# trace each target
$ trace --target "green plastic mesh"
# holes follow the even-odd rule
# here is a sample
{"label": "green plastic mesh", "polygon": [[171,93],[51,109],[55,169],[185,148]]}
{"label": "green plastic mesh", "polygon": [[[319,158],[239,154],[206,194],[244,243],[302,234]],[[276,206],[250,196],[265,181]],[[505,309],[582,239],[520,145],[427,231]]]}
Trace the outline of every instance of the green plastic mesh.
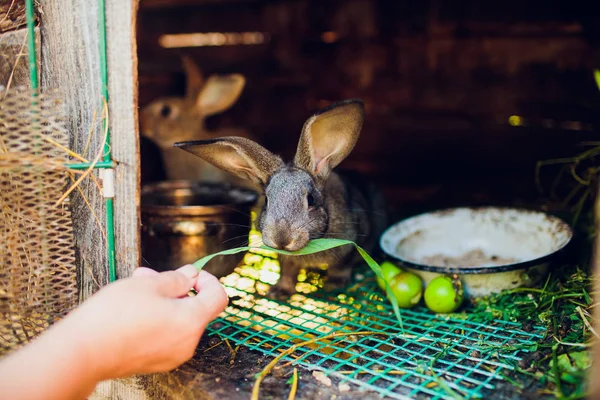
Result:
{"label": "green plastic mesh", "polygon": [[372,274],[364,268],[355,276],[355,283],[342,294],[334,295],[317,290],[317,275],[301,273],[298,292],[287,301],[276,301],[263,297],[270,285],[277,281],[279,268],[276,260],[249,253],[246,257],[244,265],[222,280],[230,297],[230,304],[222,316],[211,324],[208,333],[273,357],[298,343],[337,332],[373,331],[379,334],[333,338],[304,347],[299,347],[290,355],[282,359],[281,363],[291,363],[323,372],[340,384],[355,385],[354,390],[367,389],[395,399],[420,398],[444,399],[457,397],[481,398],[509,373],[520,359],[523,345],[535,345],[543,336],[541,328],[534,328],[528,332],[521,330],[519,324],[503,321],[477,322],[467,313],[447,315],[437,315],[422,307],[402,311],[403,328],[402,332],[389,304],[384,300]]}

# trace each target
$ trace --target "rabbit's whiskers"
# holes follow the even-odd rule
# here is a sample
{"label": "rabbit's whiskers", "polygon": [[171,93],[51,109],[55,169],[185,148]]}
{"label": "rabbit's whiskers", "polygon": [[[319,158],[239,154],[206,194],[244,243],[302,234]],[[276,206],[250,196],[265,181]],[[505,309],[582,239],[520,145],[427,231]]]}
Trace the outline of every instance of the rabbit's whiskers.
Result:
{"label": "rabbit's whiskers", "polygon": [[219,226],[232,226],[239,227],[247,229],[248,229],[252,228],[248,225],[243,224],[225,223],[217,223],[214,225]]}
{"label": "rabbit's whiskers", "polygon": [[[221,244],[225,244],[231,241],[240,239],[244,239],[243,242],[244,243],[248,243],[248,239],[247,235],[241,235],[233,237],[221,242]],[[234,246],[237,247],[241,247],[239,246]]]}
{"label": "rabbit's whiskers", "polygon": [[364,208],[346,208],[345,211],[350,212],[358,212],[385,217],[386,217],[386,213],[385,212],[377,211],[372,209]]}

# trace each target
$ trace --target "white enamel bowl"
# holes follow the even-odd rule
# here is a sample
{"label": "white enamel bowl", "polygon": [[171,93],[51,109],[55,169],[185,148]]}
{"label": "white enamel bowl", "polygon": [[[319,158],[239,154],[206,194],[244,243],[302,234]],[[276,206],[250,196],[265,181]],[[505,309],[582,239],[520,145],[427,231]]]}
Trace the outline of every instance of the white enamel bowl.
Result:
{"label": "white enamel bowl", "polygon": [[[399,222],[388,228],[380,238],[380,245],[384,253],[403,268],[420,276],[426,285],[430,280],[442,274],[458,274],[463,283],[467,297],[479,297],[518,287],[533,287],[545,279],[554,256],[570,242],[573,234],[570,226],[560,219],[541,212],[509,208],[481,207],[477,208],[456,208],[419,215]],[[479,252],[475,265],[464,265],[464,257],[459,263],[446,258],[460,257],[470,252]]]}

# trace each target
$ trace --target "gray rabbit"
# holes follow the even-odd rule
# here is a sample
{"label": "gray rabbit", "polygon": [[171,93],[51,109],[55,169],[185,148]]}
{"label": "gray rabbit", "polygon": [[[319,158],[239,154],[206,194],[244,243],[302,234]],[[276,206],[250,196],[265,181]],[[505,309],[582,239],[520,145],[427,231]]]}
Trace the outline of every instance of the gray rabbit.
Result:
{"label": "gray rabbit", "polygon": [[[351,152],[358,140],[364,119],[364,106],[361,100],[346,100],[329,106],[321,110],[307,120],[303,127],[294,161],[287,164],[279,157],[249,139],[238,137],[226,137],[209,140],[175,143],[174,146],[196,155],[220,168],[261,185],[266,198],[257,223],[265,244],[274,248],[296,251],[304,247],[313,238],[340,238],[354,241],[368,251],[372,251],[387,223],[387,216],[383,197],[371,183],[360,182],[358,178],[331,171]],[[271,288],[269,295],[273,297],[285,297],[294,293],[299,271],[304,266],[328,265],[327,286],[332,289],[342,288],[351,278],[352,266],[361,258],[351,245],[308,256],[280,256],[281,276],[277,284]]]}

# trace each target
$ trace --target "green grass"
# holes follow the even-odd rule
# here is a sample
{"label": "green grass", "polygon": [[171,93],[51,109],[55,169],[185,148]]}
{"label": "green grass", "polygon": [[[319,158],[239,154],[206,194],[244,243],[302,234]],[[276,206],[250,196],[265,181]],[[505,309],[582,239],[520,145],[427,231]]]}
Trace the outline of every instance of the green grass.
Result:
{"label": "green grass", "polygon": [[[586,379],[591,363],[591,344],[598,339],[598,333],[594,331],[593,307],[599,304],[592,299],[593,284],[591,260],[599,209],[596,193],[600,171],[600,141],[580,144],[588,149],[575,156],[539,162],[536,169],[536,182],[542,191],[540,173],[543,166],[558,166],[549,189],[550,199],[560,201],[562,207],[571,212],[571,220],[578,243],[570,258],[569,263],[555,270],[541,289],[522,289],[514,290],[481,300],[472,311],[484,318],[496,317],[526,323],[530,321],[542,324],[547,332],[544,342],[540,343],[533,359],[519,366],[519,370],[531,374],[542,384],[546,384],[551,394],[558,398],[570,399],[585,398]],[[600,70],[594,70],[594,79],[600,91]]]}
{"label": "green grass", "polygon": [[[546,329],[545,339],[532,348],[528,348],[532,353],[515,367],[517,371],[535,379],[542,393],[563,399],[584,398],[586,377],[591,362],[590,345],[596,338],[592,331],[594,324],[592,317],[593,312],[592,283],[590,263],[591,238],[588,227],[582,222],[578,227],[583,239],[579,244],[581,251],[577,247],[573,253],[580,259],[554,268],[542,288],[518,288],[480,299],[468,311],[482,321],[500,319],[518,322],[527,325],[543,325]],[[588,213],[588,222],[592,213]],[[505,351],[517,350],[512,348]]]}

